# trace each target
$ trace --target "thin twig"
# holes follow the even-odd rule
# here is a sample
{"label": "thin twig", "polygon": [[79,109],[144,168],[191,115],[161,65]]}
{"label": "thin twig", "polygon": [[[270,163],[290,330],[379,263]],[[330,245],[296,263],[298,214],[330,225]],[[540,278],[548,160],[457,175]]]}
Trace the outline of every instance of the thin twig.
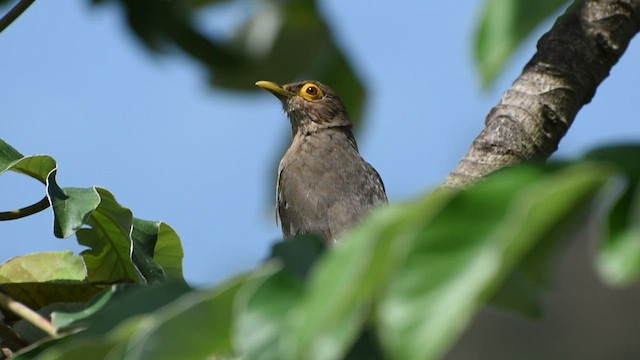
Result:
{"label": "thin twig", "polygon": [[35,0],[20,0],[15,6],[0,19],[0,33],[5,29],[25,11]]}
{"label": "thin twig", "polygon": [[0,221],[13,220],[29,216],[46,209],[50,206],[49,198],[45,196],[44,198],[37,203],[20,209],[9,211],[4,212],[0,212]]}
{"label": "thin twig", "polygon": [[57,336],[57,331],[50,321],[49,321],[36,312],[19,302],[0,292],[0,306],[12,312],[20,317],[43,331],[50,336],[53,337]]}

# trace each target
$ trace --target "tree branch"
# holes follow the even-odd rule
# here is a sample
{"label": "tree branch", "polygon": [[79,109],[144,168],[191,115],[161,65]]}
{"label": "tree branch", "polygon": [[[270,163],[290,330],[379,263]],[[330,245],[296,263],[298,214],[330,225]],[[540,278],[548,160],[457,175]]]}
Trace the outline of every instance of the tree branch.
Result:
{"label": "tree branch", "polygon": [[50,321],[49,321],[36,312],[32,310],[23,304],[0,292],[0,306],[12,312],[43,331],[48,335],[52,337],[57,336],[57,331]]}
{"label": "tree branch", "polygon": [[15,6],[0,19],[0,33],[6,28],[24,12],[35,0],[20,0]]}
{"label": "tree branch", "polygon": [[578,0],[557,20],[552,29],[539,40],[536,53],[524,69],[521,75],[505,93],[499,103],[487,115],[485,128],[474,141],[467,153],[444,183],[444,187],[463,187],[498,169],[532,159],[546,159],[556,150],[560,141],[567,131],[579,110],[592,99],[598,86],[607,76],[624,52],[633,36],[640,31],[640,0]]}

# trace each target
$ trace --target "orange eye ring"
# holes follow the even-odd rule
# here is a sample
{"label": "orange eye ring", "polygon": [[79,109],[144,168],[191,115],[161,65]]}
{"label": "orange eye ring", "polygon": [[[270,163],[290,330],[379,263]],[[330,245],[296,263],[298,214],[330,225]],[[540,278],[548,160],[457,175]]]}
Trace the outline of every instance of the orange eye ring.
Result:
{"label": "orange eye ring", "polygon": [[324,94],[320,88],[315,84],[311,83],[306,83],[300,90],[299,95],[303,97],[305,99],[309,101],[317,100],[323,98]]}

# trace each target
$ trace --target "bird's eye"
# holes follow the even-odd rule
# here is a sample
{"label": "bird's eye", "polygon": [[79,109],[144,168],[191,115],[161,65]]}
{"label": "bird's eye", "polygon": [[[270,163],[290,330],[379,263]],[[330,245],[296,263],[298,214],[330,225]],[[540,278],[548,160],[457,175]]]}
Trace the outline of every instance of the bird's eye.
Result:
{"label": "bird's eye", "polygon": [[307,83],[302,87],[300,91],[300,95],[307,100],[311,101],[321,99],[324,95],[321,89],[316,85],[312,83]]}

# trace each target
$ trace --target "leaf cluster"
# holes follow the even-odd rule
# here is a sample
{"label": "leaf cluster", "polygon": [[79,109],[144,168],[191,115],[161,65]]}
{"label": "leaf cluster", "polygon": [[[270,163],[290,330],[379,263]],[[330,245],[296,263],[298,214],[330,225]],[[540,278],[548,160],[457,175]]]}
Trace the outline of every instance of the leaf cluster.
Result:
{"label": "leaf cluster", "polygon": [[582,160],[546,166],[531,164],[499,171],[467,190],[436,190],[410,202],[382,208],[346,236],[342,244],[328,251],[316,237],[309,235],[274,245],[272,256],[259,267],[211,288],[192,289],[181,279],[181,246],[177,235],[165,224],[136,219],[104,189],[61,188],[55,183],[56,163],[48,156],[24,157],[4,142],[0,148],[2,171],[17,171],[43,181],[52,204],[57,236],[73,235],[89,249],[77,256],[69,252],[33,254],[15,258],[0,266],[0,291],[45,314],[59,333],[53,338],[21,329],[15,317],[5,316],[4,322],[31,346],[19,350],[17,359],[83,359],[89,351],[96,358],[160,358],[333,359],[352,358],[435,359],[443,354],[481,307],[488,303],[536,317],[542,309],[540,301],[558,250],[574,226],[589,223],[600,246],[595,264],[605,282],[617,286],[637,280],[640,252],[633,239],[637,239],[637,195],[639,146],[606,148],[592,152]]}

